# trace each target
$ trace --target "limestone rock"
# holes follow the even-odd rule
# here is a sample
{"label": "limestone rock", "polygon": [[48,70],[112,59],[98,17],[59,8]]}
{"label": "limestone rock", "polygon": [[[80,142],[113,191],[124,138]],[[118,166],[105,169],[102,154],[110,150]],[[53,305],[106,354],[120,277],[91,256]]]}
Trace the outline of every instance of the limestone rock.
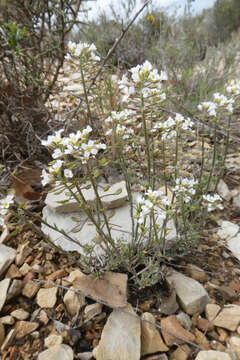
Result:
{"label": "limestone rock", "polygon": [[228,248],[237,259],[240,260],[240,233],[238,234],[237,235],[237,236],[232,238],[228,240],[227,245]]}
{"label": "limestone rock", "polygon": [[[66,306],[67,310],[72,316],[79,312],[79,311],[85,304],[85,298],[83,295],[79,295],[74,292],[75,291],[68,290],[63,299],[64,303]],[[74,290],[74,288],[72,287],[70,288]]]}
{"label": "limestone rock", "polygon": [[238,195],[233,198],[233,202],[232,204],[235,211],[239,213],[240,211],[240,195]]}
{"label": "limestone rock", "polygon": [[15,325],[14,329],[17,331],[16,335],[16,339],[19,339],[34,331],[38,328],[39,324],[35,322],[22,321],[18,321]]}
{"label": "limestone rock", "polygon": [[188,264],[187,268],[186,270],[188,275],[195,280],[200,282],[202,283],[208,281],[208,274],[203,270],[197,266],[192,264]]}
{"label": "limestone rock", "polygon": [[239,360],[240,356],[240,337],[238,336],[231,336],[229,340],[229,344],[231,348],[236,354]]}
{"label": "limestone rock", "polygon": [[15,260],[16,265],[20,266],[21,265],[25,262],[24,261],[32,251],[32,249],[27,245],[30,243],[20,244],[17,250],[17,254]]}
{"label": "limestone rock", "polygon": [[[61,247],[67,251],[77,251],[81,254],[84,254],[82,247],[77,244],[78,242],[82,245],[91,245],[94,247],[93,254],[97,256],[102,255],[103,251],[100,246],[96,244],[95,240],[98,235],[94,225],[83,212],[76,212],[67,214],[61,213],[56,213],[55,211],[51,210],[49,206],[45,206],[43,210],[43,218],[52,226],[56,225],[59,229],[63,229],[69,236],[73,238],[77,243],[70,242],[65,236],[43,224],[42,227],[42,231],[51,238],[55,245]],[[121,238],[121,241],[128,243],[131,241],[132,224],[131,219],[131,211],[129,203],[128,203],[116,209],[111,219],[111,234],[114,240]],[[168,231],[166,238],[166,247],[169,248],[176,240],[176,231],[173,220],[170,220],[167,224]],[[163,224],[162,218],[158,217],[157,222],[160,229]],[[112,210],[107,210],[106,215],[108,216],[112,214]],[[78,219],[79,223],[76,223],[72,218]],[[106,232],[106,226],[103,226],[103,231]],[[77,228],[82,229],[78,232],[76,232]],[[135,193],[134,199],[136,200],[137,196]],[[147,228],[150,225],[146,224]],[[102,216],[101,219],[103,221]]]}
{"label": "limestone rock", "polygon": [[[165,318],[161,319],[161,325],[162,329],[165,329],[169,331],[169,333],[168,333],[163,330],[162,330],[162,334],[166,344],[170,346],[174,344],[182,344],[186,341],[185,340],[189,341],[194,342],[195,338],[195,336],[191,333],[183,328],[177,319],[176,316],[172,315]],[[174,334],[179,337],[176,337],[170,334]]]}
{"label": "limestone rock", "polygon": [[230,356],[227,354],[223,352],[211,350],[206,350],[208,351],[200,351],[197,356],[195,360],[231,360]]}
{"label": "limestone rock", "polygon": [[62,344],[63,340],[62,336],[61,335],[51,334],[53,335],[49,335],[44,341],[44,343],[45,347],[50,348],[50,347]]}
{"label": "limestone rock", "polygon": [[215,304],[207,304],[205,310],[206,316],[208,320],[209,322],[210,320],[210,322],[214,320],[219,312],[220,312],[221,308],[219,305]]}
{"label": "limestone rock", "polygon": [[240,323],[240,306],[233,304],[229,305],[227,305],[224,307],[213,321],[213,325],[232,331],[236,331],[237,328]]}
{"label": "limestone rock", "polygon": [[11,312],[11,316],[12,316],[19,320],[25,320],[29,317],[29,313],[26,311],[20,308],[21,309],[17,309]]}
{"label": "limestone rock", "polygon": [[[113,209],[122,206],[125,202],[128,196],[125,181],[121,181],[121,182],[113,184],[108,190],[104,191],[104,186],[106,189],[106,184],[100,184],[98,188],[99,195],[101,199],[103,206],[107,209]],[[74,198],[70,198],[68,190],[64,190],[59,194],[56,192],[50,192],[47,196],[45,202],[48,207],[58,213],[70,213],[77,212],[81,211],[79,204]],[[83,195],[88,204],[92,207],[96,202],[96,196],[92,186],[88,185],[91,187],[82,190]],[[72,191],[77,194],[77,189],[73,189]]]}
{"label": "limestone rock", "polygon": [[147,322],[148,321],[154,323],[155,323],[155,319],[153,315],[147,312],[142,315],[142,320],[146,320],[141,322],[141,353],[142,357],[143,355],[155,353],[160,351],[165,352],[169,350],[167,346],[164,343],[159,332],[155,326]]}
{"label": "limestone rock", "polygon": [[200,283],[195,280],[188,277],[176,271],[172,271],[172,273],[166,277],[167,283],[174,288],[176,292],[182,307],[185,312],[191,315],[197,312],[201,313],[205,308],[206,305],[209,301],[209,297],[206,291]]}
{"label": "limestone rock", "polygon": [[40,289],[38,292],[36,300],[38,305],[42,308],[52,308],[55,306],[57,299],[57,291],[58,291],[57,287],[51,287],[53,288]]}
{"label": "limestone rock", "polygon": [[5,316],[0,318],[0,323],[7,325],[13,325],[15,322],[14,318],[12,316],[8,315]]}
{"label": "limestone rock", "polygon": [[217,231],[217,235],[222,239],[229,239],[233,237],[237,234],[239,230],[239,226],[238,225],[228,221],[222,221],[221,224],[221,228]]}
{"label": "limestone rock", "polygon": [[81,360],[91,360],[93,355],[92,356],[92,352],[86,352],[82,353],[78,353],[78,359]]}
{"label": "limestone rock", "polygon": [[23,276],[21,272],[19,271],[18,267],[14,264],[12,264],[8,270],[5,276],[5,278],[11,278],[9,279],[17,278],[21,278]]}
{"label": "limestone rock", "polygon": [[180,313],[176,315],[176,317],[179,322],[186,330],[190,331],[192,326],[192,322],[191,319],[188,314],[184,313],[185,312],[180,312]]}
{"label": "limestone rock", "polygon": [[10,279],[5,279],[1,281],[0,282],[0,311],[1,311],[5,303],[6,302],[8,289],[11,281]]}
{"label": "limestone rock", "polygon": [[36,294],[40,288],[41,284],[36,282],[30,281],[28,282],[27,282],[22,290],[22,295],[26,296],[28,298],[33,298]]}
{"label": "limestone rock", "polygon": [[14,260],[16,256],[16,250],[12,249],[12,248],[5,245],[4,244],[0,244],[0,277],[4,272],[11,264]]}
{"label": "limestone rock", "polygon": [[107,321],[103,329],[101,339],[98,346],[93,350],[93,356],[98,360],[140,360],[140,320],[128,314],[127,315],[127,311],[134,315],[134,312],[130,304],[125,309],[126,313],[118,309],[114,309]]}
{"label": "limestone rock", "polygon": [[218,184],[217,189],[218,194],[225,200],[228,201],[230,201],[232,197],[231,191],[229,189],[226,183],[221,179]]}
{"label": "limestone rock", "polygon": [[84,310],[84,314],[86,318],[87,319],[85,320],[90,319],[95,316],[101,313],[102,311],[102,304],[98,303],[94,303],[94,304],[87,305]]}
{"label": "limestone rock", "polygon": [[179,346],[170,356],[170,360],[185,360],[189,359],[189,356],[191,352],[191,350],[187,344],[186,344]]}
{"label": "limestone rock", "polygon": [[12,299],[20,294],[23,287],[23,281],[18,279],[13,279],[9,287],[7,297],[7,301],[11,300]]}
{"label": "limestone rock", "polygon": [[57,345],[53,346],[46,350],[42,352],[38,355],[38,360],[73,360],[73,355],[74,357],[73,351],[70,346],[63,344],[59,344],[61,345]]}

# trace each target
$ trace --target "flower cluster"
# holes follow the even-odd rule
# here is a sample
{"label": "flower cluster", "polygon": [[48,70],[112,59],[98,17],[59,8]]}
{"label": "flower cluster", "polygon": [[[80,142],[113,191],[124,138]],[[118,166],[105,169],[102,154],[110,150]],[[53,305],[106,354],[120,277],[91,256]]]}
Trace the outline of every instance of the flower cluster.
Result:
{"label": "flower cluster", "polygon": [[159,217],[160,217],[164,220],[166,217],[166,212],[161,209],[160,207],[161,205],[168,206],[170,205],[170,202],[167,197],[163,195],[162,191],[158,190],[159,191],[153,191],[152,189],[148,189],[143,196],[140,196],[137,200],[138,205],[137,212],[137,221],[140,225],[145,223],[146,221],[146,217],[154,213]]}
{"label": "flower cluster", "polygon": [[4,227],[6,226],[4,221],[3,216],[5,216],[8,212],[10,205],[12,205],[14,202],[14,195],[7,195],[6,197],[0,200],[0,226]]}
{"label": "flower cluster", "polygon": [[[234,100],[233,98],[229,98],[229,100],[225,95],[218,93],[214,93],[213,96],[214,101],[209,101],[200,103],[198,106],[198,110],[203,111],[205,110],[209,116],[216,117],[218,108],[225,109],[228,113],[232,114],[233,112],[233,108]],[[230,94],[233,88],[228,87],[230,88],[229,89]]]}
{"label": "flower cluster", "polygon": [[49,147],[54,150],[52,154],[54,161],[50,163],[52,165],[48,167],[48,172],[45,170],[43,170],[42,175],[42,182],[43,186],[54,181],[57,176],[61,175],[62,169],[64,172],[64,177],[68,178],[72,178],[73,174],[71,170],[67,168],[63,169],[64,164],[64,161],[58,158],[63,158],[66,160],[69,155],[83,163],[87,163],[90,157],[95,157],[100,149],[104,150],[106,149],[106,145],[95,140],[89,140],[88,137],[92,130],[91,126],[87,126],[84,130],[79,130],[75,133],[71,133],[68,137],[61,137],[63,129],[58,131],[53,135],[49,136],[47,140],[42,140],[42,145]]}
{"label": "flower cluster", "polygon": [[116,135],[122,138],[123,140],[132,139],[134,134],[134,129],[133,131],[132,127],[128,127],[125,125],[130,125],[132,126],[136,119],[136,111],[126,109],[120,112],[112,111],[110,116],[106,118],[105,122],[107,125],[111,125],[111,128],[106,131],[106,136],[112,135],[111,134],[115,131]]}
{"label": "flower cluster", "polygon": [[89,45],[88,43],[77,43],[70,41],[69,40],[68,46],[69,54],[72,56],[80,58],[80,57],[85,56],[89,59],[94,61],[98,61],[100,60],[99,56],[96,55],[96,46],[93,44]]}
{"label": "flower cluster", "polygon": [[185,119],[181,114],[177,113],[176,112],[175,118],[170,117],[165,121],[161,123],[159,122],[155,124],[152,130],[153,134],[159,131],[160,130],[162,134],[162,139],[170,139],[177,136],[176,128],[181,129],[185,131],[188,130],[193,127],[194,123],[190,120],[190,118]]}
{"label": "flower cluster", "polygon": [[232,80],[228,86],[227,85],[226,90],[229,94],[237,96],[240,95],[240,82],[238,81],[236,81]]}
{"label": "flower cluster", "polygon": [[[115,131],[117,136],[123,138],[121,139],[126,140],[130,138],[134,135],[134,130],[123,125],[117,124]],[[106,136],[108,136],[112,134],[114,130],[110,129],[106,131]]]}
{"label": "flower cluster", "polygon": [[123,75],[122,79],[118,83],[123,95],[122,101],[125,102],[130,98],[133,97],[136,92],[135,86],[140,86],[141,86],[141,94],[144,98],[148,98],[157,95],[159,96],[159,101],[164,101],[166,98],[166,94],[162,90],[162,81],[168,80],[167,74],[163,71],[159,74],[157,69],[153,69],[152,65],[149,61],[145,61],[142,65],[138,65],[134,67],[129,70],[131,74],[131,79],[135,85],[130,84],[126,75]]}
{"label": "flower cluster", "polygon": [[217,209],[223,210],[222,209],[224,208],[222,204],[221,205],[222,199],[218,194],[211,195],[209,194],[206,195],[203,195],[203,204],[204,202],[207,206],[208,213],[209,212],[213,211]]}
{"label": "flower cluster", "polygon": [[196,185],[199,183],[195,180],[190,178],[177,178],[175,181],[175,186],[173,189],[174,192],[177,199],[182,198],[186,203],[190,202],[193,196],[195,195],[196,191]]}

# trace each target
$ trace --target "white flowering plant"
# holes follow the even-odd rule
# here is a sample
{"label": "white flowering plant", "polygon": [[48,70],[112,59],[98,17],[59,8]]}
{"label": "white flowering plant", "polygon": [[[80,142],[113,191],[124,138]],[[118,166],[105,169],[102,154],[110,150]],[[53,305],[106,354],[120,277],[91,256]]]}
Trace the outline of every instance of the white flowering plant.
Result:
{"label": "white flowering plant", "polygon": [[[184,140],[189,137],[199,140],[194,119],[170,109],[171,90],[168,86],[168,77],[164,70],[160,72],[148,61],[131,69],[117,81],[118,98],[115,102],[109,101],[110,107],[102,107],[106,97],[105,87],[101,84],[95,86],[96,94],[90,93],[95,102],[90,102],[87,84],[89,74],[99,61],[95,46],[83,43],[79,44],[70,42],[68,47],[69,51],[68,58],[79,61],[82,82],[86,107],[86,126],[68,134],[64,127],[41,141],[41,145],[48,148],[52,156],[52,160],[42,172],[42,186],[58,184],[57,190],[62,187],[68,191],[69,197],[75,199],[97,230],[96,244],[100,246],[105,256],[95,259],[99,266],[111,270],[119,266],[132,273],[137,281],[141,280],[142,273],[138,275],[138,266],[146,265],[146,259],[152,258],[157,263],[167,252],[166,239],[174,227],[176,234],[177,246],[186,242],[191,243],[205,225],[201,219],[205,219],[208,212],[223,209],[223,203],[216,191],[219,174],[217,166],[217,139],[216,132],[219,116],[223,113],[230,118],[240,93],[240,84],[231,82],[226,88],[227,95],[215,93],[212,101],[203,102],[196,107],[204,124],[210,118],[215,118],[214,144],[210,170],[205,168],[204,137],[202,135],[202,157],[193,160],[193,164],[184,165],[185,157],[191,151]],[[103,206],[103,195],[99,191],[99,183],[104,173],[104,168],[109,165],[117,168],[119,175],[124,177],[128,196],[129,208],[132,223],[131,242],[127,244],[119,238],[113,237],[112,230],[117,224],[112,224],[112,216]],[[10,195],[0,202],[0,215],[5,215],[14,200]],[[89,206],[83,191],[90,187],[94,190],[96,201],[95,206]],[[100,131],[96,132],[91,111],[96,110]],[[82,246],[87,256],[91,255],[92,247]],[[60,232],[74,242],[69,235],[55,227],[54,230]],[[83,257],[83,266],[88,267],[88,257]],[[79,167],[84,171],[77,176]],[[136,186],[138,194],[136,199],[135,192]],[[41,219],[47,225],[47,219]],[[221,157],[226,157],[226,151]]]}

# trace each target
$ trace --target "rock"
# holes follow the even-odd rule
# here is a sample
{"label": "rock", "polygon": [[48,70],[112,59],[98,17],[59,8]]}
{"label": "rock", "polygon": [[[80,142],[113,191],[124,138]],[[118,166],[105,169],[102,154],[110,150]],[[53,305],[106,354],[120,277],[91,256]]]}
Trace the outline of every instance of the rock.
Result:
{"label": "rock", "polygon": [[229,340],[229,344],[231,348],[236,354],[238,359],[240,359],[240,337],[238,336],[231,336]]}
{"label": "rock", "polygon": [[202,350],[210,350],[211,348],[209,343],[206,337],[201,331],[196,328],[194,330],[195,340],[198,345],[199,345]]}
{"label": "rock", "polygon": [[0,347],[1,347],[4,341],[5,337],[5,330],[4,326],[0,321]]}
{"label": "rock", "polygon": [[1,311],[5,303],[6,302],[8,289],[11,281],[10,279],[5,279],[1,281],[0,282],[0,311]]}
{"label": "rock", "polygon": [[205,282],[208,281],[208,274],[203,270],[197,266],[192,264],[188,264],[187,269],[187,274],[192,278],[197,281],[201,282]]}
{"label": "rock", "polygon": [[33,298],[39,290],[41,286],[40,283],[35,282],[31,281],[27,282],[22,290],[22,295],[27,297],[28,298]]}
{"label": "rock", "polygon": [[98,346],[93,350],[93,356],[98,360],[140,360],[140,323],[139,319],[127,313],[135,314],[130,304],[124,309],[125,312],[115,308],[108,318],[107,322],[104,327],[102,333],[101,339]]}
{"label": "rock", "polygon": [[190,331],[192,326],[192,322],[191,319],[188,314],[184,313],[185,312],[180,312],[180,313],[176,315],[176,317],[179,322],[186,330]]}
{"label": "rock", "polygon": [[7,325],[13,325],[15,322],[14,318],[12,316],[8,315],[0,318],[0,323]]}
{"label": "rock", "polygon": [[7,239],[9,235],[9,231],[8,228],[5,228],[2,233],[0,237],[0,243],[4,243]]}
{"label": "rock", "polygon": [[25,320],[30,316],[28,312],[20,308],[21,309],[17,309],[11,312],[11,316],[15,317],[18,320]]}
{"label": "rock", "polygon": [[29,272],[31,271],[31,267],[26,263],[24,263],[19,270],[23,276],[24,276]]}
{"label": "rock", "polygon": [[197,327],[205,333],[206,332],[213,330],[214,327],[212,323],[208,320],[199,316],[197,320]]}
{"label": "rock", "polygon": [[5,276],[5,278],[9,278],[12,279],[17,278],[21,278],[23,276],[21,272],[19,271],[18,267],[14,264],[12,264],[8,270]]}
{"label": "rock", "polygon": [[207,350],[209,351],[200,351],[197,356],[195,360],[231,360],[230,356],[227,354],[223,352],[211,350]]}
{"label": "rock", "polygon": [[24,244],[19,245],[18,249],[17,250],[17,254],[15,260],[16,265],[20,266],[21,265],[25,262],[24,261],[32,251],[32,249],[28,246],[29,242]]}
{"label": "rock", "polygon": [[239,226],[238,225],[228,221],[224,221],[220,222],[220,224],[221,228],[217,231],[217,235],[222,239],[228,239],[232,238],[237,234],[239,230]]}
{"label": "rock", "polygon": [[54,280],[59,279],[64,277],[68,274],[67,273],[64,269],[60,269],[56,271],[47,276],[46,280],[49,281],[56,281]]}
{"label": "rock", "polygon": [[[100,246],[96,243],[95,239],[99,236],[93,224],[83,212],[76,212],[67,214],[65,213],[57,213],[51,210],[49,206],[45,206],[43,210],[43,218],[46,219],[48,224],[52,226],[56,224],[57,228],[62,229],[77,243],[68,240],[66,237],[55,230],[51,229],[46,225],[42,224],[42,230],[46,235],[50,237],[54,244],[61,247],[66,251],[78,251],[80,254],[84,254],[82,247],[76,243],[83,245],[90,245],[94,247],[92,255],[98,256],[103,254],[103,251]],[[131,233],[132,233],[131,210],[129,203],[126,204],[116,209],[111,219],[111,232],[113,239],[117,239],[121,238],[121,241],[128,243],[131,242],[132,238]],[[167,224],[168,232],[166,238],[166,247],[169,248],[176,240],[176,231],[173,220],[170,220]],[[159,215],[157,222],[159,227],[161,228],[163,223]],[[112,214],[112,210],[107,210],[106,215],[108,216]],[[79,223],[73,222],[73,218],[78,219]],[[103,231],[106,232],[106,227],[103,225]],[[134,201],[136,201],[137,195],[134,196]],[[78,232],[76,232],[77,228],[82,229]],[[101,219],[103,222],[103,218],[101,215]],[[146,225],[148,228],[148,223]]]}
{"label": "rock", "polygon": [[240,260],[240,234],[236,235],[238,236],[232,238],[227,241],[227,246],[228,248],[237,259]]}
{"label": "rock", "polygon": [[221,179],[218,184],[217,189],[218,194],[225,200],[228,201],[230,201],[232,197],[231,191],[229,189],[226,183]]}
{"label": "rock", "polygon": [[[108,190],[104,192],[103,188],[106,188],[106,184],[100,184],[98,188],[99,196],[101,197],[102,203],[105,209],[113,209],[122,206],[126,201],[128,196],[125,181],[121,181],[111,186]],[[73,198],[69,199],[68,190],[64,190],[60,194],[52,192],[48,193],[45,202],[48,207],[52,210],[58,213],[70,213],[82,211],[80,207],[78,202]],[[96,196],[92,187],[89,183],[90,189],[83,189],[82,192],[85,199],[90,206],[96,205]],[[73,192],[77,194],[77,189],[73,189]]]}
{"label": "rock", "polygon": [[232,304],[230,305],[226,305],[220,312],[213,321],[213,325],[232,331],[236,331],[237,328],[240,323],[240,306]]}
{"label": "rock", "polygon": [[8,349],[9,346],[11,346],[16,336],[17,332],[15,329],[11,329],[4,341],[1,347],[1,350],[4,351],[4,350]]}
{"label": "rock", "polygon": [[44,346],[48,348],[52,347],[53,346],[62,344],[63,340],[62,336],[61,335],[51,334],[53,335],[49,335],[46,339],[45,337],[44,344]]}
{"label": "rock", "polygon": [[238,298],[238,295],[235,290],[234,291],[231,287],[223,285],[222,286],[218,286],[217,290],[218,290],[219,294],[220,292],[222,296],[225,300],[229,301],[232,301]]}
{"label": "rock", "polygon": [[155,317],[150,313],[146,312],[141,316],[142,320],[146,320],[141,322],[141,356],[148,354],[152,354],[158,352],[165,352],[169,350],[167,346],[164,343],[159,332],[155,326],[149,323],[150,322],[155,323]]}
{"label": "rock", "polygon": [[166,354],[159,354],[157,355],[153,355],[149,357],[148,356],[146,360],[168,360],[168,358]]}
{"label": "rock", "polygon": [[170,293],[168,297],[166,298],[162,297],[161,300],[161,304],[158,309],[158,311],[165,315],[172,315],[176,313],[179,308],[178,301],[177,303],[176,292],[174,288],[170,289]]}
{"label": "rock", "polygon": [[99,314],[102,312],[102,304],[98,303],[94,303],[94,304],[87,305],[84,310],[84,313],[86,320],[90,319]]}
{"label": "rock", "polygon": [[73,351],[70,346],[63,344],[59,344],[61,345],[56,345],[42,352],[38,355],[38,360],[73,360],[73,355],[74,357]]}
{"label": "rock", "polygon": [[75,92],[73,93],[77,92],[81,94],[84,94],[84,91],[82,85],[78,84],[74,84],[65,86],[64,85],[63,92],[69,93],[70,92]]}
{"label": "rock", "polygon": [[51,287],[53,288],[41,289],[38,291],[36,301],[38,305],[42,308],[52,308],[55,306],[57,299],[57,291],[58,291],[57,287]]}
{"label": "rock", "polygon": [[191,352],[191,350],[188,345],[185,344],[178,347],[170,356],[170,360],[186,360],[188,359]]}
{"label": "rock", "polygon": [[206,305],[209,301],[209,297],[206,291],[200,283],[195,280],[188,277],[176,271],[172,271],[166,278],[167,283],[175,289],[181,305],[184,311],[190,315],[191,315],[197,312],[201,313],[205,308]]}
{"label": "rock", "polygon": [[[164,339],[167,346],[170,346],[174,344],[182,344],[186,341],[189,341],[194,342],[195,338],[195,336],[191,333],[183,328],[177,319],[176,316],[172,315],[165,318],[161,319],[161,326],[163,330],[162,329],[162,334]],[[179,337],[180,338],[178,338],[171,334],[174,334]],[[165,329],[170,332],[168,333],[164,331]]]}
{"label": "rock", "polygon": [[219,312],[220,312],[221,308],[219,305],[215,304],[207,304],[205,309],[205,313],[208,320],[208,321],[212,322],[216,317]]}
{"label": "rock", "polygon": [[[63,299],[64,303],[66,306],[67,310],[72,316],[79,312],[82,307],[86,304],[85,300],[85,296],[76,294],[74,291],[68,290]],[[69,288],[74,290],[74,288],[73,287]]]}
{"label": "rock", "polygon": [[20,294],[23,287],[23,280],[13,279],[9,287],[7,297],[7,301],[9,301]]}
{"label": "rock", "polygon": [[14,328],[17,332],[16,335],[16,339],[19,339],[34,331],[38,328],[39,324],[35,322],[22,321],[18,321],[15,325]]}
{"label": "rock", "polygon": [[12,248],[7,246],[3,244],[0,244],[0,276],[4,273],[7,268],[9,267],[14,260],[16,256],[16,250],[12,249]]}

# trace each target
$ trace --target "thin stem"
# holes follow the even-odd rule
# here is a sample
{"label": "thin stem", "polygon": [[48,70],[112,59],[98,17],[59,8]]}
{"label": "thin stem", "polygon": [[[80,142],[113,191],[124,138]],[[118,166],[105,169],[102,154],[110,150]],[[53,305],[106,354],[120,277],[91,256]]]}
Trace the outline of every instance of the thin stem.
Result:
{"label": "thin stem", "polygon": [[144,101],[143,95],[141,95],[141,114],[144,133],[145,143],[146,151],[147,155],[148,171],[148,180],[151,187],[152,187],[151,174],[151,159],[150,152],[149,137],[147,129],[146,118],[145,116]]}

